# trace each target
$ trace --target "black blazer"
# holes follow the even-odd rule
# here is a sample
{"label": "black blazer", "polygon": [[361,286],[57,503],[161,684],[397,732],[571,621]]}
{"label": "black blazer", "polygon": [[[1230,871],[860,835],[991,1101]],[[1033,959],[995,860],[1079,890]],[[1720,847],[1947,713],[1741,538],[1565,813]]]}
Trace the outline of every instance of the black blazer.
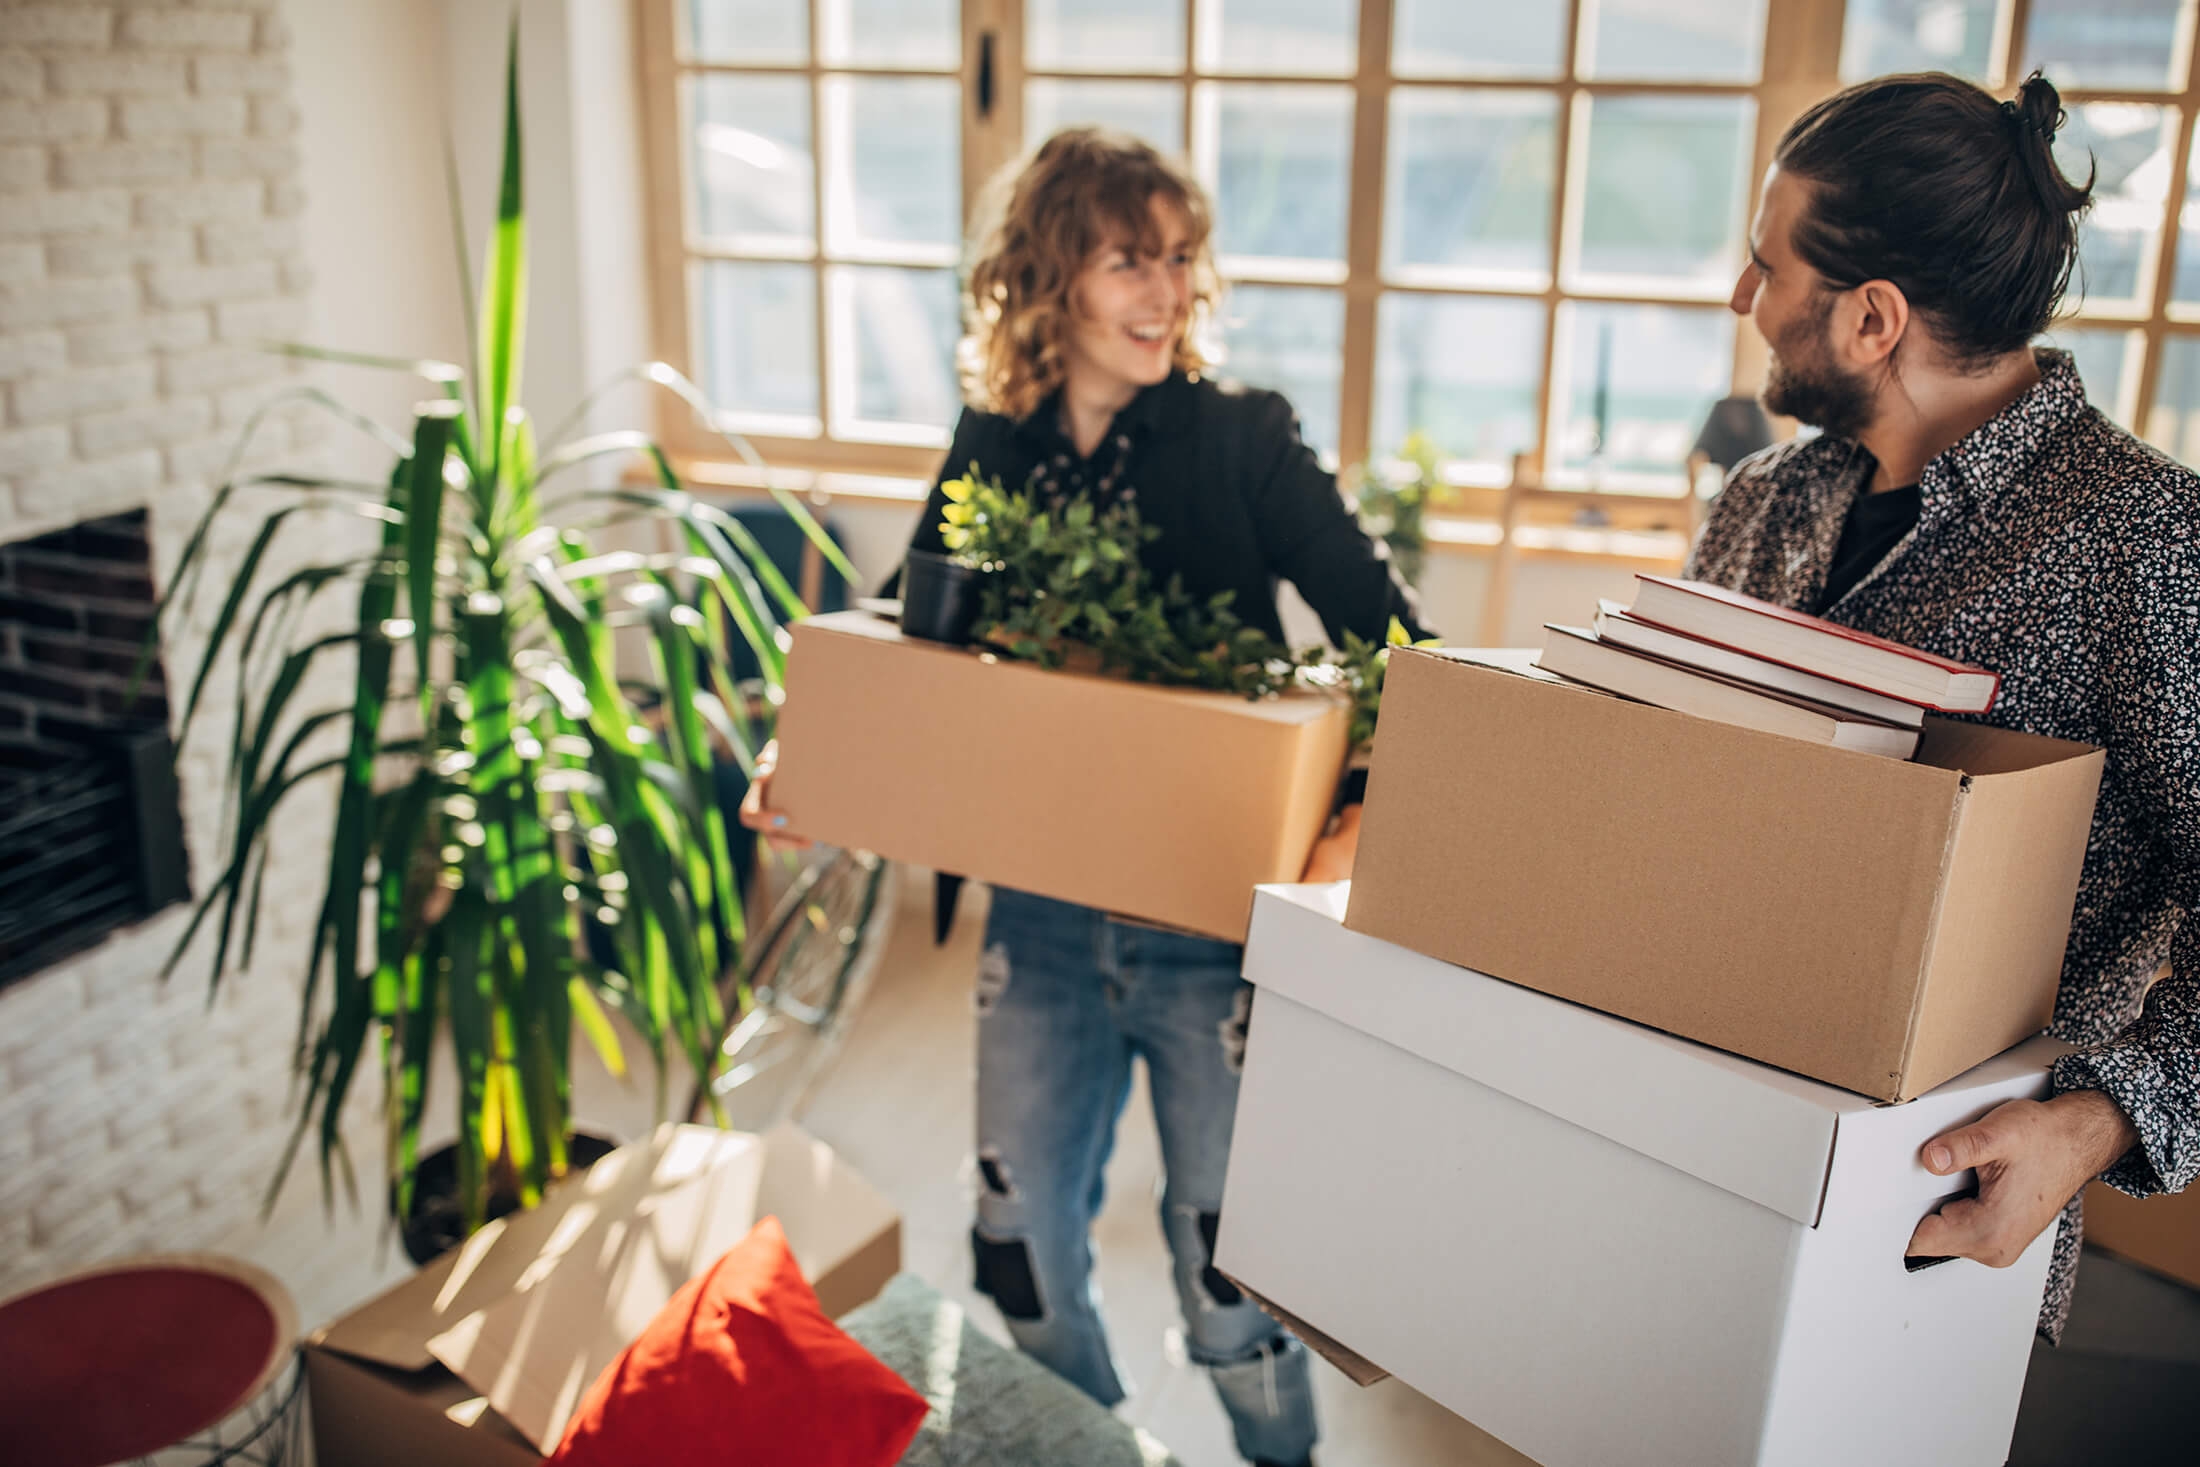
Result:
{"label": "black blazer", "polygon": [[[1281,641],[1283,632],[1276,604],[1278,580],[1289,580],[1321,618],[1331,641],[1341,645],[1344,630],[1380,642],[1394,616],[1416,640],[1429,636],[1412,592],[1397,578],[1384,550],[1361,531],[1330,475],[1302,440],[1292,408],[1278,393],[1178,374],[1139,393],[1110,428],[1132,438],[1121,477],[1134,488],[1141,517],[1162,532],[1143,549],[1144,562],[1161,580],[1179,574],[1186,590],[1202,598],[1230,589],[1236,616]],[[941,483],[976,468],[1012,491],[1024,488],[1046,457],[1072,451],[1058,425],[1058,403],[1052,397],[1024,421],[966,408],[958,422],[941,474]],[[938,552],[945,497],[936,483],[912,536],[911,548]]]}

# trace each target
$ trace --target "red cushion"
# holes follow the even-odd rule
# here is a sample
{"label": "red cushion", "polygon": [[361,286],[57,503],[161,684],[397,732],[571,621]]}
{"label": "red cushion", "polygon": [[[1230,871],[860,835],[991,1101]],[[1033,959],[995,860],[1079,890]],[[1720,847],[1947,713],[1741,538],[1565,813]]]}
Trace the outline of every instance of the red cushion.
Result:
{"label": "red cushion", "polygon": [[551,1462],[562,1467],[719,1467],[736,1461],[744,1467],[891,1467],[909,1446],[929,1408],[924,1398],[826,1317],[792,1257],[778,1220],[768,1216],[739,1244],[679,1291],[620,1357],[609,1364],[584,1395]]}

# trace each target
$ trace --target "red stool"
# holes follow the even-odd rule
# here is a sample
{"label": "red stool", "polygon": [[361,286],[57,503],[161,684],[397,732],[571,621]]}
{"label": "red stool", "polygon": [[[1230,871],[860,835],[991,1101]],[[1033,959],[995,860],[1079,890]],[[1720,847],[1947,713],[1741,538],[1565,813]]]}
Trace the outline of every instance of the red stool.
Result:
{"label": "red stool", "polygon": [[274,1464],[301,1459],[298,1403],[303,1379],[296,1360],[296,1313],[287,1293],[273,1276],[240,1261],[212,1255],[147,1255],[100,1265],[0,1302],[0,1451],[7,1460],[48,1467],[100,1467],[119,1462]]}

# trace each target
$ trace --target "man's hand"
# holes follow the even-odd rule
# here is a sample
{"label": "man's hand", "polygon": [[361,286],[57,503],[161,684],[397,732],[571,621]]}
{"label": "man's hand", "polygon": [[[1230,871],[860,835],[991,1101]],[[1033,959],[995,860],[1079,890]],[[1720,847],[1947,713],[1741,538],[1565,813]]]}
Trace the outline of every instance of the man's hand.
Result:
{"label": "man's hand", "polygon": [[1305,883],[1321,883],[1351,878],[1363,806],[1356,803],[1344,806],[1335,819],[1332,829],[1316,841],[1301,879]]}
{"label": "man's hand", "polygon": [[768,806],[769,788],[776,765],[777,744],[775,739],[768,742],[755,758],[752,774],[739,811],[740,823],[747,828],[765,835],[767,845],[775,851],[786,852],[805,849],[812,843],[788,831],[788,820],[786,814],[771,811]]}
{"label": "man's hand", "polygon": [[1954,1200],[1918,1224],[1906,1252],[1911,1256],[1970,1258],[1997,1268],[2010,1266],[2056,1218],[2073,1195],[2137,1144],[2137,1132],[2117,1104],[2100,1090],[2069,1091],[2046,1102],[2018,1100],[2005,1103],[1975,1123],[1933,1138],[1922,1150],[1926,1169],[1944,1177],[1975,1167],[1979,1186],[1977,1197]]}

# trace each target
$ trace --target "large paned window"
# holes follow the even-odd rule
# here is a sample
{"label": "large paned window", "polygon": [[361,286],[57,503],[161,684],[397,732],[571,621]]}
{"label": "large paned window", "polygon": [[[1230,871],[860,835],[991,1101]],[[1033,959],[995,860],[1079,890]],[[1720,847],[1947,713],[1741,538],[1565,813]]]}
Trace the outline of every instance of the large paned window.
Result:
{"label": "large paned window", "polygon": [[[1220,331],[1228,373],[1289,395],[1313,444],[1343,464],[1389,454],[1420,432],[1446,456],[1455,512],[1488,512],[1506,482],[1670,497],[1708,408],[1761,379],[1763,346],[1726,307],[1757,183],[1781,128],[1842,83],[1897,70],[1952,70],[2005,93],[2037,65],[2063,88],[2071,118],[2058,144],[2068,170],[2098,174],[2072,309],[2049,338],[2071,350],[2102,409],[2189,461],[2200,460],[2200,229],[2185,240],[2194,152],[2193,0],[963,0],[644,0],[653,169],[660,353],[689,369],[776,466],[911,481],[932,472],[958,406],[953,361],[961,235],[984,177],[1065,124],[1102,121],[1187,158],[1215,197],[1219,259],[1231,287]],[[709,466],[710,441],[669,423],[679,447]]]}

